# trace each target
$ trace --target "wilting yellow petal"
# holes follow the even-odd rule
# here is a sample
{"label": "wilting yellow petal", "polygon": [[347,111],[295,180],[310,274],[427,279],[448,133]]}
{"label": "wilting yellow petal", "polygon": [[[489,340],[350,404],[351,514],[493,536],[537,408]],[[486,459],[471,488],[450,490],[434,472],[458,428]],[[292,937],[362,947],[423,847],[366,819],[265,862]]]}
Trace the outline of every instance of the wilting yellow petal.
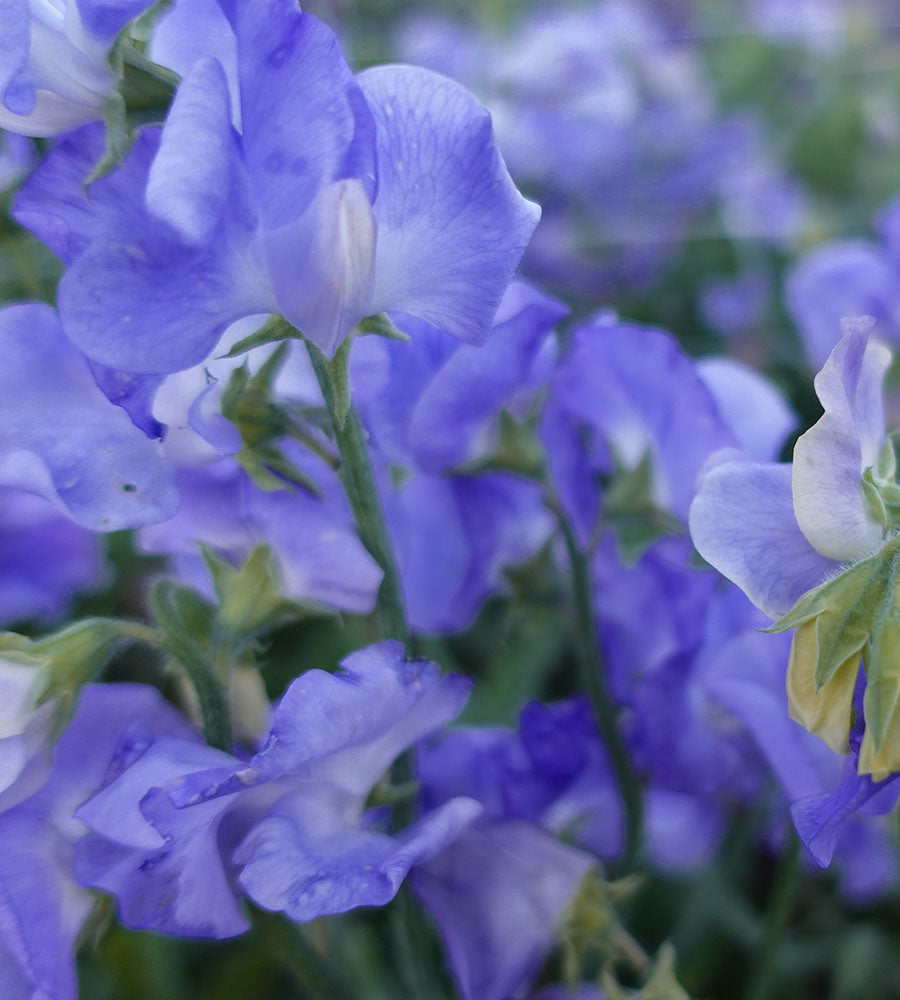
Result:
{"label": "wilting yellow petal", "polygon": [[851,718],[852,698],[860,661],[860,653],[856,653],[844,662],[826,683],[816,692],[815,679],[817,655],[816,621],[810,619],[796,628],[792,642],[787,677],[787,688],[790,715],[810,732],[818,736],[835,752],[847,754]]}

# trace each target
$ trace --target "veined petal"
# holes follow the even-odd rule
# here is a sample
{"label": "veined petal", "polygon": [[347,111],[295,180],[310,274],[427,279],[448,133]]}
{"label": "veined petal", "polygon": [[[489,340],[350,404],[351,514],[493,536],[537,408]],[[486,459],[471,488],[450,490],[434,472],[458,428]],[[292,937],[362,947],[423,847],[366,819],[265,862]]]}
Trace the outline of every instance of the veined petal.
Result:
{"label": "veined petal", "polygon": [[477,344],[484,342],[501,299],[541,214],[537,206],[525,200],[514,186],[494,140],[490,115],[464,87],[429,71],[405,66],[386,66],[367,70],[358,77],[377,124],[378,192],[374,205],[378,228],[373,313],[391,309],[410,313],[465,341]]}
{"label": "veined petal", "polygon": [[372,116],[332,31],[309,14],[302,14],[293,0],[223,0],[222,5],[237,35],[242,106],[243,144],[263,226],[274,231],[298,219],[309,207],[321,187],[335,181],[358,178],[371,199],[374,194],[374,140]]}
{"label": "veined petal", "polygon": [[703,557],[744,591],[753,603],[773,619],[785,614],[802,594],[821,583],[826,576],[838,568],[838,563],[817,552],[801,531],[794,516],[791,492],[791,465],[759,463],[730,457],[726,452],[723,460],[709,468],[702,476],[697,494],[690,508],[690,531],[695,546]]}
{"label": "veined petal", "polygon": [[876,462],[879,449],[884,439],[884,420],[881,385],[892,355],[885,346],[869,339],[866,331],[854,327],[846,332],[815,379],[816,391],[825,412],[816,424],[799,438],[795,447],[792,480],[793,504],[797,522],[807,539],[823,555],[841,561],[857,558],[875,546],[882,538],[882,526],[870,512],[862,488],[862,472]]}

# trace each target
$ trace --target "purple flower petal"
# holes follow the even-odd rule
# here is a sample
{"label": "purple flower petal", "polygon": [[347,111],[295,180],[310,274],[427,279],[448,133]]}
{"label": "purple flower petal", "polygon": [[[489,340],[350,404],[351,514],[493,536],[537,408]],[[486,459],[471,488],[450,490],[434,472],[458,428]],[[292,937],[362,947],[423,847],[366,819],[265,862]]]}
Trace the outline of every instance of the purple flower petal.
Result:
{"label": "purple flower petal", "polygon": [[776,461],[786,438],[797,425],[797,418],[782,395],[762,376],[733,358],[703,358],[697,365],[699,375],[713,395],[721,414],[737,438],[740,448],[749,458],[761,461]]}
{"label": "purple flower petal", "polygon": [[293,920],[308,921],[326,914],[341,913],[359,906],[379,906],[391,901],[412,866],[428,860],[455,840],[482,810],[472,799],[459,798],[434,811],[395,838],[375,832],[337,824],[330,830],[315,829],[324,810],[313,797],[301,791],[278,803],[277,809],[254,826],[235,854],[235,861],[242,866],[240,881],[250,897],[267,909],[285,911]]}
{"label": "purple flower petal", "polygon": [[862,329],[850,329],[844,335],[815,379],[816,391],[825,412],[816,424],[801,436],[795,444],[792,483],[793,501],[796,520],[805,536],[821,554],[842,561],[858,558],[872,549],[882,538],[883,528],[870,511],[862,489],[862,473],[867,467],[875,465],[884,436],[884,417],[881,390],[882,380],[891,360],[891,353],[885,346],[870,340]]}
{"label": "purple flower petal", "polygon": [[124,411],[112,405],[99,390],[83,357],[67,342],[53,309],[40,305],[11,306],[0,313],[0,340],[5,360],[0,379],[0,391],[10,403],[1,422],[3,447],[0,451],[0,483],[23,488],[48,498],[78,523],[94,530],[109,531],[165,519],[173,513],[177,500],[170,472],[155,444],[133,425]]}
{"label": "purple flower petal", "polygon": [[75,0],[84,26],[89,33],[99,39],[111,41],[127,24],[152,5],[153,0]]}
{"label": "purple flower petal", "polygon": [[495,144],[489,113],[460,85],[423,69],[401,66],[372,68],[358,77],[377,124],[378,192],[373,205],[378,226],[373,312],[392,310],[410,313],[467,342],[483,344],[503,294],[539,219],[539,209],[518,194]]}
{"label": "purple flower petal", "polygon": [[590,854],[562,844],[544,830],[523,821],[509,821],[466,831],[447,850],[413,872],[413,888],[437,923],[448,954],[453,975],[465,1000],[503,1000],[527,988],[553,946],[559,919],[594,860]]}
{"label": "purple flower petal", "polygon": [[830,244],[811,253],[800,262],[789,275],[786,292],[789,308],[804,338],[810,360],[817,369],[824,365],[841,336],[842,319],[869,314],[892,328],[896,306],[896,279],[883,254],[876,246],[860,241],[846,241]]}
{"label": "purple flower petal", "polygon": [[149,171],[145,196],[147,206],[154,215],[170,224],[188,244],[202,246],[210,241],[229,205],[231,189],[231,160],[235,152],[231,123],[230,103],[224,71],[217,61],[208,58],[199,60],[179,86],[163,127],[159,148]]}
{"label": "purple flower petal", "polygon": [[695,546],[703,557],[745,592],[752,602],[772,618],[778,618],[787,612],[801,595],[820,583],[840,565],[815,550],[800,529],[795,518],[791,490],[791,466],[786,464],[767,464],[731,457],[726,455],[704,473],[690,511],[690,531]]}
{"label": "purple flower petal", "polygon": [[342,672],[334,674],[312,669],[293,681],[274,711],[270,738],[249,764],[249,773],[273,777],[299,770],[319,780],[327,780],[353,794],[364,794],[402,751],[447,723],[459,713],[468,696],[471,681],[458,675],[440,675],[435,665],[423,660],[405,660],[402,644],[388,640],[353,653],[342,661]]}

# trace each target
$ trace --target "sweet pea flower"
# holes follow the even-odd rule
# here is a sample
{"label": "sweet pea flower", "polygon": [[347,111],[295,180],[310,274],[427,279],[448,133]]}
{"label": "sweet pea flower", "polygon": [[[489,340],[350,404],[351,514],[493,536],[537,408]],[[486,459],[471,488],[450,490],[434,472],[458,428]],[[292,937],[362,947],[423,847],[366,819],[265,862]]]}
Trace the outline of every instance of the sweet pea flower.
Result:
{"label": "sweet pea flower", "polygon": [[816,379],[816,390],[825,412],[818,422],[797,440],[793,464],[755,461],[725,450],[712,458],[703,473],[690,512],[691,536],[700,554],[743,590],[754,604],[774,619],[784,615],[801,596],[847,562],[868,554],[880,542],[885,529],[874,516],[864,492],[863,472],[876,464],[885,435],[881,385],[891,354],[858,324],[848,328]]}
{"label": "sweet pea flower", "polygon": [[[531,558],[552,533],[553,519],[543,505],[543,491],[538,483],[506,469],[477,468],[498,450],[501,414],[523,420],[534,406],[553,369],[557,350],[552,328],[566,314],[563,306],[523,282],[513,282],[504,296],[485,344],[480,347],[455,341],[421,320],[396,315],[397,326],[411,338],[409,344],[367,337],[355,343],[351,367],[354,396],[369,435],[373,458],[379,470],[385,513],[397,556],[411,622],[415,628],[433,632],[455,631],[469,625],[487,596],[504,589],[503,569]],[[399,483],[393,483],[390,468],[404,470]],[[443,530],[433,531],[437,519]]]}
{"label": "sweet pea flower", "polygon": [[690,515],[691,534],[700,554],[741,587],[755,604],[778,621],[778,629],[796,628],[788,674],[791,714],[838,752],[847,752],[852,717],[851,706],[861,655],[866,657],[865,731],[859,754],[859,770],[879,779],[900,768],[892,702],[896,616],[895,572],[897,492],[893,447],[885,441],[881,383],[891,359],[889,349],[869,338],[869,322],[850,323],[814,383],[825,412],[816,424],[797,440],[793,465],[754,462],[725,453],[714,457],[702,478]]}
{"label": "sweet pea flower", "polygon": [[152,0],[21,0],[10,0],[0,7],[0,127],[25,135],[39,137],[55,136],[102,117],[106,103],[115,89],[115,81],[108,65],[109,51],[117,32],[151,5]]}
{"label": "sweet pea flower", "polygon": [[182,81],[161,133],[149,132],[122,170],[94,186],[104,209],[88,213],[82,190],[85,160],[76,140],[51,155],[20,196],[18,216],[59,251],[70,266],[60,286],[60,306],[69,336],[93,361],[128,372],[150,374],[180,370],[205,359],[229,323],[250,314],[281,313],[329,356],[363,317],[389,309],[412,314],[469,343],[482,342],[540,213],[514,187],[493,138],[490,116],[461,86],[431,72],[406,66],[381,66],[354,77],[329,29],[288,0],[245,3],[221,2],[236,39],[242,132],[235,132],[226,70],[211,56],[196,60]]}
{"label": "sweet pea flower", "polygon": [[[606,753],[597,733],[588,703],[580,697],[550,706],[532,702],[522,710],[519,729],[462,727],[451,731],[422,753],[421,770],[424,805],[435,809],[461,795],[480,801],[484,811],[454,842],[414,869],[412,887],[434,918],[446,946],[451,969],[464,1000],[501,1000],[526,991],[557,941],[559,923],[585,875],[599,861],[595,853],[615,857],[622,845],[622,812]],[[576,846],[557,838],[565,830]]]}
{"label": "sweet pea flower", "polygon": [[881,339],[893,344],[900,342],[898,279],[900,275],[900,200],[888,204],[875,220],[877,239],[849,239],[837,240],[811,250],[792,267],[786,282],[786,303],[802,337],[808,358],[816,368],[821,368],[840,339],[842,323],[846,318],[867,315],[875,320],[874,333]]}
{"label": "sweet pea flower", "polygon": [[[22,788],[22,779],[0,796],[0,940],[0,982],[5,1000],[75,1000],[77,993],[74,953],[78,935],[93,906],[93,895],[74,881],[72,852],[87,828],[73,816],[76,807],[121,768],[133,762],[155,738],[187,736],[192,730],[185,720],[152,689],[139,685],[89,685],[81,694],[76,712],[50,755],[46,742],[34,761],[40,761],[40,769],[31,768],[28,796],[11,799],[8,793]],[[0,741],[0,770],[5,781],[10,763],[17,759],[21,748],[7,734]],[[9,697],[10,671],[0,669],[0,681],[5,699]],[[5,727],[11,722],[12,704],[6,701],[1,725]],[[23,736],[32,735],[31,727],[26,727]]]}
{"label": "sweet pea flower", "polygon": [[460,711],[471,686],[462,676],[441,676],[433,663],[405,660],[400,643],[384,642],[347,656],[341,672],[308,671],[293,682],[273,710],[270,730],[257,754],[244,761],[192,739],[161,739],[77,811],[94,832],[80,843],[75,867],[81,882],[116,894],[124,924],[187,936],[229,937],[248,929],[238,901],[244,893],[260,905],[302,922],[362,905],[382,905],[392,899],[411,866],[434,855],[470,824],[481,808],[470,798],[458,797],[394,834],[382,832],[364,806],[371,789],[397,755],[442,727]]}

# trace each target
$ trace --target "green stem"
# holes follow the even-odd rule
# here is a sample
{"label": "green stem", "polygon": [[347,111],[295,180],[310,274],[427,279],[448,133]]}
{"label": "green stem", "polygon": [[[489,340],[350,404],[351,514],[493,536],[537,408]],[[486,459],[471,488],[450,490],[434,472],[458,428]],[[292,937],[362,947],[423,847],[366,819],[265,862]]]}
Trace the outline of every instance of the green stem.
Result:
{"label": "green stem", "polygon": [[605,671],[594,616],[594,607],[589,560],[581,550],[571,525],[557,504],[552,504],[564,537],[572,572],[578,628],[578,657],[582,674],[582,681],[591,701],[600,733],[609,752],[615,777],[625,810],[625,847],[621,862],[622,869],[626,872],[633,870],[638,864],[641,847],[643,819],[643,807],[641,783],[633,768],[626,744],[618,726],[617,709],[606,684]]}
{"label": "green stem", "polygon": [[[407,620],[400,577],[376,484],[363,428],[349,396],[349,388],[346,383],[346,366],[349,360],[349,343],[340,350],[331,365],[319,349],[307,340],[307,347],[314,371],[333,425],[340,461],[339,473],[361,540],[383,571],[383,578],[378,597],[378,611],[383,637],[400,639],[410,651],[412,638]],[[403,946],[403,976],[412,996],[427,998],[435,995],[433,971],[423,963],[428,938],[421,917],[404,886],[393,903],[394,932]],[[395,761],[392,770],[392,782],[402,785],[415,779],[415,763],[412,751],[408,750]],[[402,830],[415,820],[415,800],[411,797],[404,797],[391,808],[394,827]]]}
{"label": "green stem", "polygon": [[306,341],[313,368],[334,428],[340,459],[339,475],[349,502],[361,540],[383,571],[383,578],[378,597],[378,610],[384,637],[398,639],[408,646],[410,637],[403,600],[401,583],[370,460],[364,431],[352,403],[342,412],[329,362],[318,348]]}
{"label": "green stem", "polygon": [[306,928],[281,915],[255,909],[253,913],[255,925],[272,945],[307,996],[316,1000],[347,1000],[354,995],[338,966],[316,949],[310,940]]}
{"label": "green stem", "polygon": [[788,845],[777,871],[768,903],[763,939],[752,976],[744,1000],[765,1000],[770,994],[771,980],[775,971],[776,958],[783,939],[784,931],[790,912],[799,875],[800,840],[792,830]]}

